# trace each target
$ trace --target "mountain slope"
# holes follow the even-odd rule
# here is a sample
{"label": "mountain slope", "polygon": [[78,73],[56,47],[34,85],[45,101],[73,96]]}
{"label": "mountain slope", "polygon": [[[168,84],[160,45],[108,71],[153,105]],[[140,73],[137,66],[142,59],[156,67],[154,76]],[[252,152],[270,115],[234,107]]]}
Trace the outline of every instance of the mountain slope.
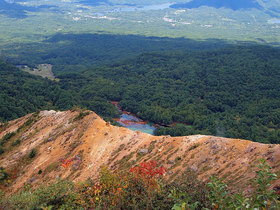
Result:
{"label": "mountain slope", "polygon": [[[10,175],[10,184],[6,184],[5,190],[10,193],[16,192],[26,184],[37,185],[54,181],[57,178],[67,178],[74,181],[79,181],[97,177],[101,165],[108,165],[112,170],[119,169],[127,169],[138,163],[152,159],[168,168],[167,176],[172,179],[185,170],[190,168],[197,173],[200,180],[208,180],[211,175],[215,175],[230,183],[234,191],[251,189],[245,185],[254,176],[256,159],[264,158],[272,165],[273,171],[278,172],[280,168],[280,145],[266,145],[245,140],[224,138],[200,135],[180,137],[160,136],[153,136],[139,132],[134,132],[125,128],[112,126],[104,121],[93,112],[72,110],[64,112],[44,111],[23,117],[0,127],[0,143],[3,147],[0,164]],[[278,179],[274,185],[280,184]]]}
{"label": "mountain slope", "polygon": [[53,9],[57,7],[53,5],[49,5],[31,6],[27,6],[24,4],[19,4],[17,3],[22,1],[13,1],[15,0],[10,1],[0,0],[0,16],[1,14],[10,18],[22,19],[28,17],[28,12],[38,12],[43,10],[41,9]]}
{"label": "mountain slope", "polygon": [[25,18],[26,16],[26,11],[35,11],[35,9],[30,7],[24,6],[14,3],[9,3],[4,0],[0,0],[0,14],[2,14],[11,18]]}

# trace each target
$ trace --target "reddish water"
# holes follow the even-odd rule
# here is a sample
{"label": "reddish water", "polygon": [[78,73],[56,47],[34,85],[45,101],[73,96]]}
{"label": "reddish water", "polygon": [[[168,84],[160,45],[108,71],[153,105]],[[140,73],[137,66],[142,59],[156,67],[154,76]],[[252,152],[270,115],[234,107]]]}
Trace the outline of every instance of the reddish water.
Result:
{"label": "reddish water", "polygon": [[139,130],[145,133],[152,134],[156,128],[154,124],[153,124],[148,121],[144,121],[135,115],[131,113],[121,109],[118,105],[118,102],[114,101],[110,102],[118,109],[121,114],[120,118],[119,118],[113,120],[115,121],[121,124],[121,125],[134,131]]}

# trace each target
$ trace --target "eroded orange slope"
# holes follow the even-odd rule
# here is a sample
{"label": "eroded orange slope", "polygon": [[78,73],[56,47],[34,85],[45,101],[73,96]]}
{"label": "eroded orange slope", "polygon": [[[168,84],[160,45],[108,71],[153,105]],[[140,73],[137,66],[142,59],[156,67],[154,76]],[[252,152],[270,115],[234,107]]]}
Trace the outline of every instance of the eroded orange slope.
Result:
{"label": "eroded orange slope", "polygon": [[[125,128],[117,127],[108,124],[92,112],[81,119],[77,118],[81,112],[75,111],[58,112],[54,111],[42,111],[38,116],[28,115],[20,119],[11,122],[5,127],[0,128],[0,138],[11,131],[16,133],[5,146],[6,150],[0,157],[0,166],[5,168],[13,175],[11,184],[5,188],[8,192],[13,193],[27,184],[31,184],[35,186],[44,182],[51,182],[59,178],[67,178],[74,181],[83,181],[89,178],[97,178],[101,165],[107,165],[113,170],[120,168],[127,169],[138,163],[152,159],[157,161],[168,169],[166,176],[172,179],[185,170],[190,168],[198,174],[199,179],[204,180],[209,179],[210,175],[215,175],[232,184],[238,190],[244,189],[248,181],[254,177],[256,168],[253,166],[259,158],[265,158],[279,176],[280,162],[280,145],[266,145],[245,140],[224,138],[200,135],[180,137],[160,136],[158,137],[139,132],[135,132]],[[36,149],[37,155],[33,159],[27,158],[32,149]],[[21,144],[14,146],[10,144],[17,139],[21,139]],[[33,119],[32,123],[26,126],[27,119]],[[274,183],[280,185],[280,179]]]}

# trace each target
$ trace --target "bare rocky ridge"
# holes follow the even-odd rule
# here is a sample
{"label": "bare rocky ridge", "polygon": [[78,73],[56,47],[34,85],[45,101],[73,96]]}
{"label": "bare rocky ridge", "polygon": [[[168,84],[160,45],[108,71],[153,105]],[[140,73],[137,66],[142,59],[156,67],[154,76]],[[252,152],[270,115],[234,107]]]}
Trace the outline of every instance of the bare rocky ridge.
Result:
{"label": "bare rocky ridge", "polygon": [[[13,132],[17,133],[5,144],[5,151],[0,157],[0,166],[4,167],[12,176],[11,184],[4,189],[10,193],[16,192],[25,185],[30,183],[34,186],[45,183],[51,182],[58,178],[67,178],[74,181],[83,181],[89,178],[97,178],[101,165],[108,165],[112,170],[121,169],[128,169],[135,164],[152,159],[157,161],[168,169],[166,176],[171,179],[189,168],[199,174],[197,178],[207,181],[211,175],[215,175],[234,187],[233,191],[251,190],[246,184],[254,177],[256,168],[254,165],[258,159],[263,158],[272,166],[274,172],[280,174],[280,145],[267,145],[245,140],[198,135],[181,137],[159,136],[154,136],[140,132],[135,132],[125,128],[112,126],[104,121],[93,112],[71,111],[60,112],[52,111],[41,111],[38,115],[30,114],[22,118],[10,122],[5,126],[0,126],[0,140],[5,134]],[[36,149],[37,155],[30,160],[28,156],[32,149]],[[18,139],[22,140],[19,145],[12,146],[12,142]],[[273,186],[280,185],[279,178]]]}

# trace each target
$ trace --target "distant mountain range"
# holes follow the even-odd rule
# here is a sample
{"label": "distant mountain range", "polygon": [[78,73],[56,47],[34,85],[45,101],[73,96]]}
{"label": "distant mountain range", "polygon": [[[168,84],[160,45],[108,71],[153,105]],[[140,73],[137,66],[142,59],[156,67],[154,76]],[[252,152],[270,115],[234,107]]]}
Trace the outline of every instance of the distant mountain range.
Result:
{"label": "distant mountain range", "polygon": [[[234,10],[238,10],[245,9],[243,10],[254,9],[258,9],[262,10],[265,7],[271,9],[274,11],[278,10],[278,3],[276,0],[266,1],[258,0],[193,0],[186,3],[175,3],[169,7],[177,9],[182,8],[190,8],[188,9],[198,8],[204,6],[213,7],[218,9],[221,8],[228,8]],[[17,3],[25,0],[16,0],[12,1],[0,0],[0,14],[10,17],[15,18],[25,18],[28,11],[35,12],[45,8],[53,8],[58,6],[42,5],[37,7],[31,6],[27,6]],[[111,5],[115,5],[109,0],[82,0],[78,2],[78,3],[90,6],[98,6],[104,4]],[[151,1],[150,4],[155,4],[155,2]],[[124,1],[125,5],[128,2]]]}
{"label": "distant mountain range", "polygon": [[[34,12],[41,10],[39,9],[50,8],[54,8],[58,6],[42,5],[35,7],[26,6],[16,3],[12,2],[8,2],[4,0],[0,0],[0,14],[7,16],[11,18],[23,18],[27,17],[27,11]],[[20,0],[16,1],[18,2]]]}
{"label": "distant mountain range", "polygon": [[247,9],[251,9],[253,8],[258,9],[262,9],[262,6],[255,0],[194,0],[192,1],[187,3],[175,4],[170,7],[175,8],[187,8],[191,9],[194,8],[198,8],[202,6],[205,6],[217,8],[228,8],[234,10]]}
{"label": "distant mountain range", "polygon": [[0,0],[0,14],[2,14],[9,17],[14,18],[22,18],[26,17],[26,11],[34,11],[34,8],[20,5],[15,3],[9,3],[4,0]]}

